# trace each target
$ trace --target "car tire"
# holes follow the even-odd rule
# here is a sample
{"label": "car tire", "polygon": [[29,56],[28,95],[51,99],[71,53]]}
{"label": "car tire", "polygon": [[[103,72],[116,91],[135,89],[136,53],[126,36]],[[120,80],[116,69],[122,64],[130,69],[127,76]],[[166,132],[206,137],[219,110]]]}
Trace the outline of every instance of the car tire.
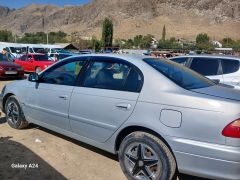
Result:
{"label": "car tire", "polygon": [[28,126],[28,122],[26,120],[24,114],[20,105],[15,96],[10,96],[6,101],[5,105],[6,119],[8,123],[12,128],[17,129],[22,129]]}
{"label": "car tire", "polygon": [[36,73],[40,73],[41,72],[41,68],[40,67],[36,67],[35,70]]}
{"label": "car tire", "polygon": [[170,180],[174,177],[176,170],[176,162],[174,157],[167,145],[157,137],[151,134],[144,132],[134,132],[125,137],[120,146],[119,152],[118,154],[121,168],[126,177],[131,180],[143,179],[166,180]]}

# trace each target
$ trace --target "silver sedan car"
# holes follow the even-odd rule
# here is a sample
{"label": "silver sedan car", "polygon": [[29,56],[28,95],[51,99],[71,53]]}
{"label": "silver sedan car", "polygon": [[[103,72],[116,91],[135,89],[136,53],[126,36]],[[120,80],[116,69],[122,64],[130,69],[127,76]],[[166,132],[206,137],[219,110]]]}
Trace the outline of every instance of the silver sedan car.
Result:
{"label": "silver sedan car", "polygon": [[240,180],[240,91],[218,86],[208,79],[185,67],[171,61],[142,56],[103,55],[87,55],[72,57],[56,63],[39,74],[31,74],[28,79],[14,82],[4,87],[1,94],[0,102],[2,110],[6,113],[6,119],[10,126],[17,129],[25,128],[29,123],[33,123],[118,155],[122,170],[128,179],[170,180],[177,171],[186,174],[215,179],[225,179]]}

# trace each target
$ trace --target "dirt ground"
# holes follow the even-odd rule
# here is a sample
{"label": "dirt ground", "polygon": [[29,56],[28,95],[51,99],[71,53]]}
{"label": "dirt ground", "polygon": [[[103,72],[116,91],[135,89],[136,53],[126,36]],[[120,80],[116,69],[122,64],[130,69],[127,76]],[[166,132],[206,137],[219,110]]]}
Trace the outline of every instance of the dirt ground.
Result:
{"label": "dirt ground", "polygon": [[[28,180],[41,179],[46,180],[50,179],[57,180],[65,179],[78,180],[124,180],[126,179],[121,170],[116,156],[72,139],[53,132],[41,127],[33,125],[26,129],[22,130],[15,130],[9,127],[3,113],[0,119],[0,180],[10,179],[13,180]],[[183,175],[179,175],[179,180],[200,180],[200,178],[192,177]],[[4,85],[10,81],[0,81],[0,91]]]}

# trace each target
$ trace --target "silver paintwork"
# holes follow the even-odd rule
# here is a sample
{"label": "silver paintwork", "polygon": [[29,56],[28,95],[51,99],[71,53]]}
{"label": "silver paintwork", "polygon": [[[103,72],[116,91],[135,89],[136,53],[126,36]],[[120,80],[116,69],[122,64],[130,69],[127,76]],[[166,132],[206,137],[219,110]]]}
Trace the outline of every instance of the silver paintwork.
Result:
{"label": "silver paintwork", "polygon": [[[10,94],[14,94],[23,108],[23,111],[28,121],[39,125],[113,153],[117,153],[116,148],[116,140],[119,134],[126,128],[138,126],[154,131],[166,141],[171,149],[176,159],[179,172],[197,176],[215,179],[227,179],[240,180],[240,139],[226,138],[221,133],[224,127],[234,120],[240,118],[240,92],[233,89],[215,86],[191,91],[181,88],[147,64],[141,60],[144,56],[135,56],[113,55],[92,55],[90,56],[117,57],[129,61],[140,69],[144,76],[144,84],[140,93],[126,92],[78,87],[43,84],[37,84],[26,80],[13,82],[6,86],[3,96]],[[116,105],[120,106],[124,105],[129,108],[124,110]],[[170,119],[168,124],[166,117]],[[161,112],[165,112],[162,117]]]}

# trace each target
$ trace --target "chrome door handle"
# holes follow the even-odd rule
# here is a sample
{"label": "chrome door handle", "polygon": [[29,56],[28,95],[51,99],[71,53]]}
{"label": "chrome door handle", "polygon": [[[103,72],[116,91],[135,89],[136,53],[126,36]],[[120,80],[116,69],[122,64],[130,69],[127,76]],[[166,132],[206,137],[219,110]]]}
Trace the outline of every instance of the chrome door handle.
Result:
{"label": "chrome door handle", "polygon": [[130,110],[131,108],[131,104],[121,103],[120,103],[116,105],[116,107],[121,109]]}
{"label": "chrome door handle", "polygon": [[64,95],[60,95],[60,96],[57,97],[64,100],[67,100],[68,96]]}

